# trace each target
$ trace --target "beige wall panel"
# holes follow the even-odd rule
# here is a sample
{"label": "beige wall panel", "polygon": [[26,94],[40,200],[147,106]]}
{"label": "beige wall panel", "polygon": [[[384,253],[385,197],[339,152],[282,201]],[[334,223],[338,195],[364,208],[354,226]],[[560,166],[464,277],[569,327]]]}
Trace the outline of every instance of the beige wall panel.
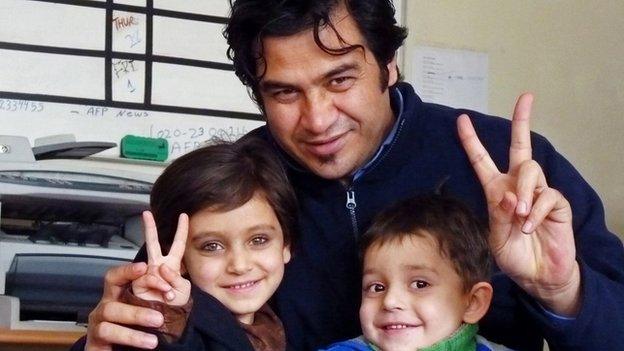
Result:
{"label": "beige wall panel", "polygon": [[624,0],[600,0],[596,1],[568,0],[489,1],[485,0],[408,0],[406,12],[406,22],[410,31],[407,46],[405,65],[406,77],[410,77],[411,69],[409,46],[426,45],[479,51],[489,53],[489,113],[510,116],[517,95],[524,91],[532,91],[536,96],[532,126],[534,130],[546,136],[580,171],[601,197],[607,210],[607,220],[610,228],[624,238],[624,139],[621,135],[624,131],[624,41],[621,36],[624,31]]}

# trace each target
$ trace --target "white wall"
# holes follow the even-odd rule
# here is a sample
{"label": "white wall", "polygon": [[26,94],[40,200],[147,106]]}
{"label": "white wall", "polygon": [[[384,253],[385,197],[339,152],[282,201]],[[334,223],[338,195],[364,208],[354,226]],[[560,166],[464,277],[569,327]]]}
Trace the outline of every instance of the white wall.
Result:
{"label": "white wall", "polygon": [[609,228],[624,237],[624,173],[624,139],[620,135],[624,130],[624,42],[622,34],[624,30],[624,0],[533,0],[519,1],[501,0],[497,1],[479,0],[407,0],[405,15],[410,34],[408,38],[405,63],[406,77],[410,77],[411,70],[409,48],[418,45],[424,45],[480,51],[489,53],[489,113],[509,117],[517,96],[524,91],[532,91],[536,96],[532,125],[533,130],[545,135],[580,171],[599,194],[605,204]]}

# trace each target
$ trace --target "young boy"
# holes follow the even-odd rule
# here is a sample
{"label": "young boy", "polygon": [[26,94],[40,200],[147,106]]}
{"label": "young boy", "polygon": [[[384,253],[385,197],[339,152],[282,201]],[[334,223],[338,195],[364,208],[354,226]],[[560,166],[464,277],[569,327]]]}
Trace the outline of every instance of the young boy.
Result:
{"label": "young boy", "polygon": [[285,265],[290,259],[290,248],[296,221],[296,199],[278,159],[263,141],[250,137],[246,137],[234,143],[222,143],[198,149],[175,160],[156,181],[151,194],[151,212],[144,213],[146,244],[148,259],[148,273],[132,283],[132,293],[128,292],[124,295],[127,302],[158,309],[165,314],[165,325],[159,329],[159,349],[226,350],[284,350],[286,346],[282,324],[266,303],[281,282]]}
{"label": "young boy", "polygon": [[489,342],[477,334],[477,323],[487,311],[492,297],[492,287],[488,282],[490,275],[490,258],[487,240],[487,231],[482,228],[467,208],[457,201],[437,195],[409,198],[381,212],[362,239],[361,246],[363,261],[362,298],[360,317],[363,337],[331,345],[327,350],[373,350],[394,351],[435,350],[462,351],[509,350],[504,347]]}

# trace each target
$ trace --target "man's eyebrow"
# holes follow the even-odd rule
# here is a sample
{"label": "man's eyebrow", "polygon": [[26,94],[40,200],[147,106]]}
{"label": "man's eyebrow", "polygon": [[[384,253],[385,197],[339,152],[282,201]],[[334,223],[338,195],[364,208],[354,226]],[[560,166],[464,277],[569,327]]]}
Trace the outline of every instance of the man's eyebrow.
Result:
{"label": "man's eyebrow", "polygon": [[[360,65],[355,62],[350,62],[348,63],[344,63],[334,68],[327,72],[322,75],[320,80],[325,80],[331,78],[335,76],[351,70],[360,70]],[[299,88],[293,84],[268,79],[270,80],[265,80],[260,83],[260,90],[267,91],[281,89],[291,89],[296,90]]]}
{"label": "man's eyebrow", "polygon": [[282,89],[289,89],[296,90],[297,88],[295,85],[272,80],[265,80],[267,81],[262,81],[260,84],[260,89],[263,91],[268,91]]}
{"label": "man's eyebrow", "polygon": [[344,63],[327,72],[323,75],[323,79],[327,79],[351,70],[358,70],[360,69],[360,65],[358,63],[354,62],[350,62],[348,63]]}

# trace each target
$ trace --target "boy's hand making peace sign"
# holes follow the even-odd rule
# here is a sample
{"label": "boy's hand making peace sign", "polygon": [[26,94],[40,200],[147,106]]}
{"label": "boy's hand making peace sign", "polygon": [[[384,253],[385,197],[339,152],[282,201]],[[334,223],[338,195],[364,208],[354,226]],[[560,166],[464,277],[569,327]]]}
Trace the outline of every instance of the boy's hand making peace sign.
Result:
{"label": "boy's hand making peace sign", "polygon": [[539,164],[532,159],[532,154],[529,123],[533,96],[525,93],[517,101],[512,120],[511,144],[509,151],[509,169],[507,173],[501,173],[480,141],[468,116],[464,115],[459,117],[457,123],[460,140],[483,188],[487,200],[490,226],[489,244],[493,255],[500,269],[531,295],[547,308],[558,314],[571,316],[576,314],[580,306],[580,273],[579,266],[575,259],[575,245],[572,224],[572,211],[569,203],[558,191],[548,186],[543,172]]}
{"label": "boy's hand making peace sign", "polygon": [[181,306],[186,304],[189,300],[191,289],[191,284],[189,280],[182,277],[182,261],[186,245],[189,227],[189,217],[185,214],[180,214],[174,240],[167,256],[163,256],[158,239],[157,229],[153,215],[148,211],[143,212],[143,220],[145,241],[148,257],[147,273],[132,282],[132,291],[135,296],[145,300],[158,301],[166,303],[173,306]]}

